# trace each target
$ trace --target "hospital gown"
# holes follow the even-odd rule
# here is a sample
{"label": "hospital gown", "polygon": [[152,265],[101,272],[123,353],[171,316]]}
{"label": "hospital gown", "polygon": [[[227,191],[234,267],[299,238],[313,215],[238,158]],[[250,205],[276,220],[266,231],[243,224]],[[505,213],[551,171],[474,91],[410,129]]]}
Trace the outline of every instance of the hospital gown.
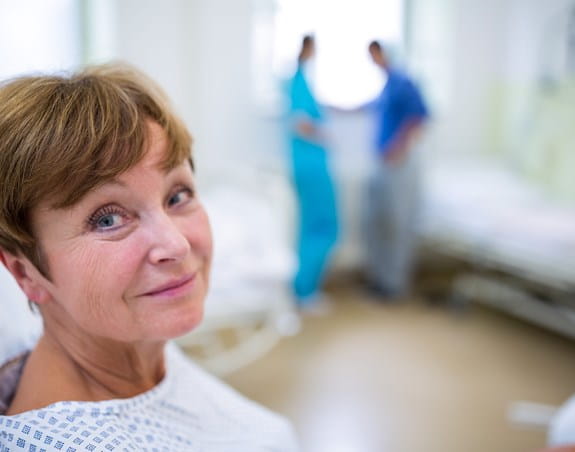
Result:
{"label": "hospital gown", "polygon": [[0,451],[52,451],[69,452],[92,451],[147,451],[264,452],[294,452],[298,449],[292,429],[286,420],[262,407],[244,398],[236,392],[197,367],[174,345],[168,345],[166,352],[166,362],[167,372],[165,378],[152,390],[132,398],[95,402],[59,402],[40,409],[11,416],[0,416]]}

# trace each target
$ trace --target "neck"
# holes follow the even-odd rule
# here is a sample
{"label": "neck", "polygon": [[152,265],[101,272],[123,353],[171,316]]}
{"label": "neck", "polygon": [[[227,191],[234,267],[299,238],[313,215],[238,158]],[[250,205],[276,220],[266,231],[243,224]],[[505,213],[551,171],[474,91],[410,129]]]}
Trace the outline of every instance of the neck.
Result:
{"label": "neck", "polygon": [[12,414],[40,408],[59,401],[99,401],[120,398],[129,398],[150,390],[160,382],[165,374],[164,351],[164,343],[119,343],[100,338],[87,337],[74,333],[58,325],[55,329],[45,324],[45,331],[26,363],[15,397],[8,411]]}
{"label": "neck", "polygon": [[390,69],[390,67],[389,65],[384,63],[380,63],[379,66],[386,74],[389,73]]}
{"label": "neck", "polygon": [[120,343],[106,339],[81,336],[76,336],[68,332],[55,334],[48,328],[41,341],[44,353],[61,362],[62,366],[68,365],[68,371],[81,380],[83,384],[95,398],[99,399],[132,397],[150,389],[159,383],[165,374],[164,359],[164,343]]}

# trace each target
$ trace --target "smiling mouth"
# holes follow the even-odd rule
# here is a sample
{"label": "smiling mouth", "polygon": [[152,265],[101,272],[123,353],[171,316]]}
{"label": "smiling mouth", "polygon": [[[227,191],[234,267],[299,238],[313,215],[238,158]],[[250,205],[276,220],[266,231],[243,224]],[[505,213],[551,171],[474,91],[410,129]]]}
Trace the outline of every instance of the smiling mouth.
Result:
{"label": "smiling mouth", "polygon": [[175,295],[179,292],[184,291],[194,282],[196,275],[195,273],[191,275],[189,275],[161,286],[157,288],[143,294],[145,296],[171,295]]}

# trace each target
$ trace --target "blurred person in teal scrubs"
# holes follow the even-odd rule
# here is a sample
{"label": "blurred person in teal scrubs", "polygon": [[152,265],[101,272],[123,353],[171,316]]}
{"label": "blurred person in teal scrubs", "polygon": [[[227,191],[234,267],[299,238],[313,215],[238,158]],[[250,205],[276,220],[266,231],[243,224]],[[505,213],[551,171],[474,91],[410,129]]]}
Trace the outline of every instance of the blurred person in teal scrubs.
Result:
{"label": "blurred person in teal scrubs", "polygon": [[298,268],[293,283],[294,294],[299,307],[305,309],[325,303],[326,298],[321,292],[320,288],[330,256],[338,237],[338,224],[335,191],[329,167],[329,157],[323,130],[324,115],[310,88],[305,73],[306,65],[313,56],[315,49],[314,37],[308,35],[303,38],[297,69],[288,84],[288,129],[293,179],[297,200],[299,217],[297,242]]}

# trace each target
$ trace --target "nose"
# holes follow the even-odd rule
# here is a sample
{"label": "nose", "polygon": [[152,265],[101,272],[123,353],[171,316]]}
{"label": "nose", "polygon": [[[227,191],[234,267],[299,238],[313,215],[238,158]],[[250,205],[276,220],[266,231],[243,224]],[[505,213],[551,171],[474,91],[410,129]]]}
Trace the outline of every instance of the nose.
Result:
{"label": "nose", "polygon": [[177,262],[181,261],[187,256],[190,251],[190,244],[177,220],[164,213],[156,216],[151,221],[149,235],[150,233],[151,246],[149,252],[149,258],[152,264],[158,264],[168,262]]}

